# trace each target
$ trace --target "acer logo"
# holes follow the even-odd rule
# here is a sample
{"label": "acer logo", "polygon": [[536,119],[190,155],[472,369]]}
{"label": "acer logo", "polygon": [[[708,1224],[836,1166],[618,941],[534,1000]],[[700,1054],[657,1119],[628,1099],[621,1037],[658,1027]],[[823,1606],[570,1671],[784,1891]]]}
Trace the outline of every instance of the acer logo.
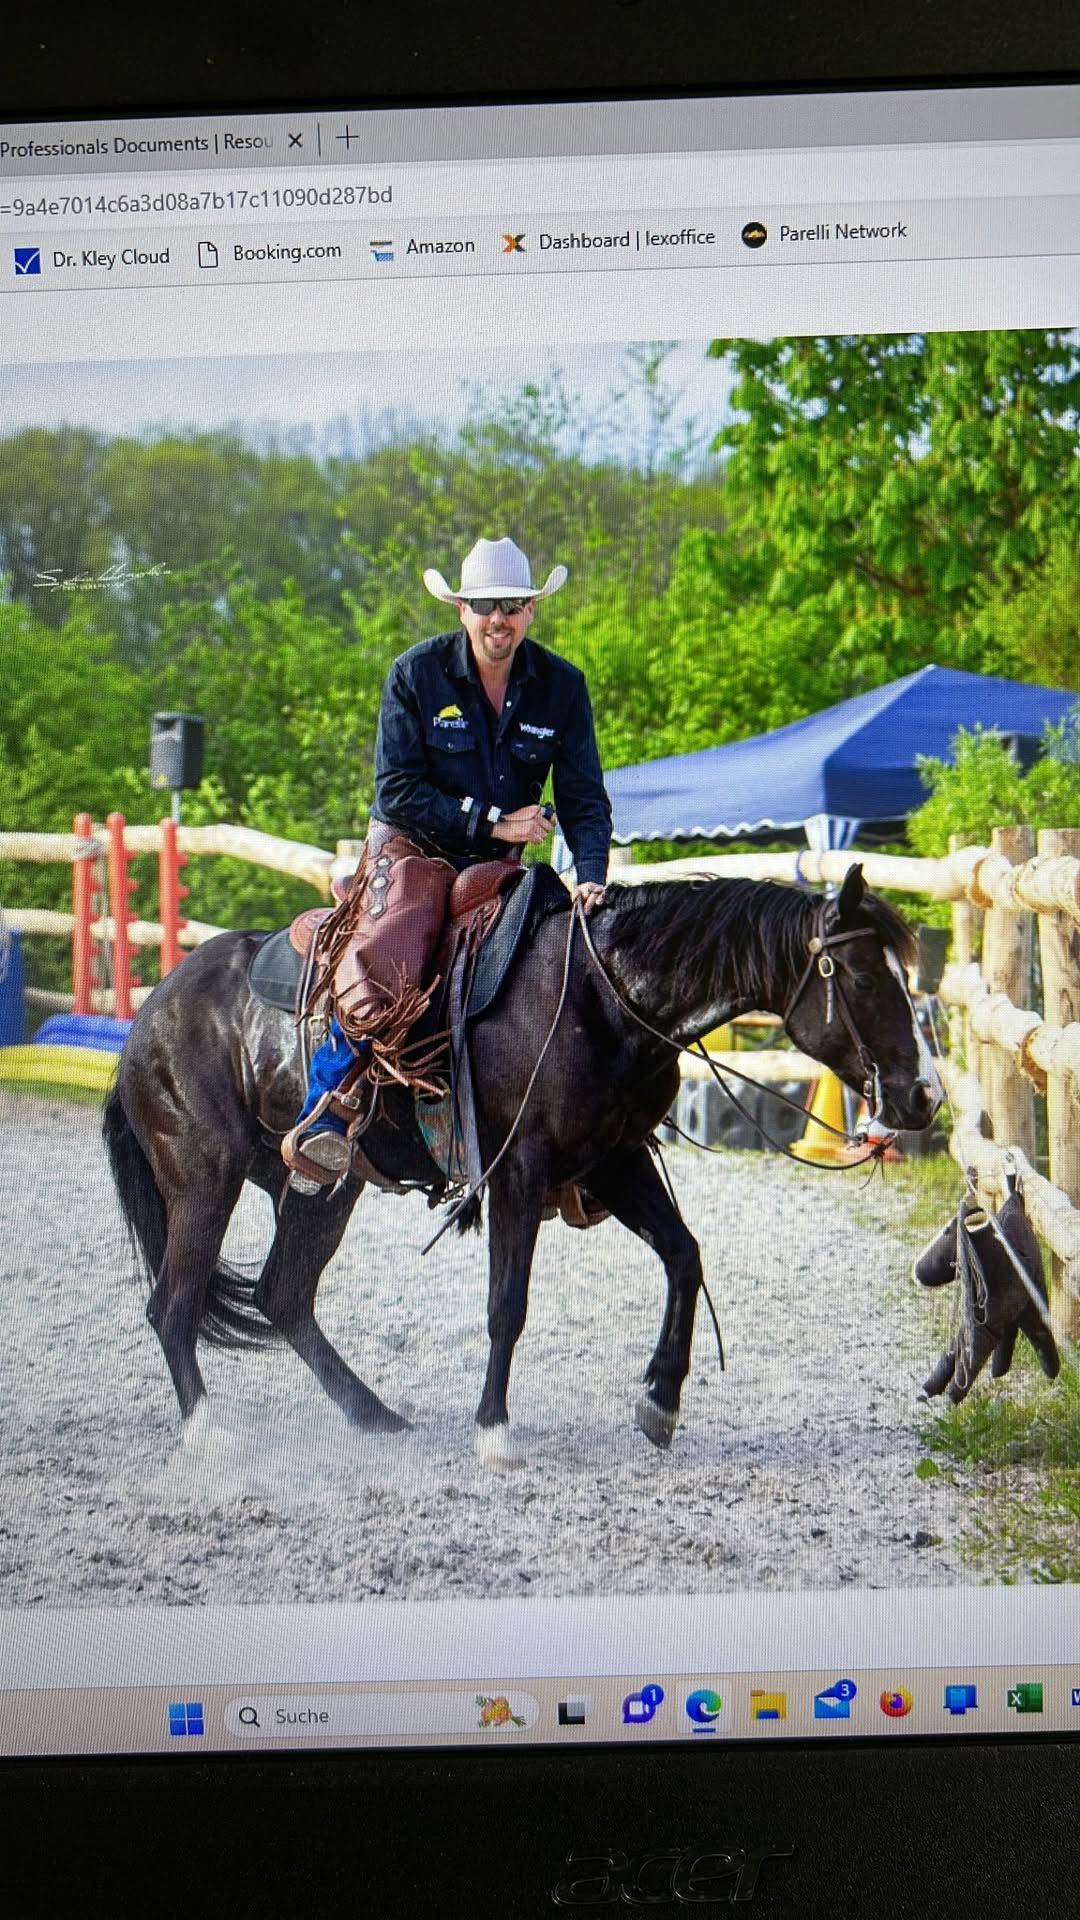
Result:
{"label": "acer logo", "polygon": [[567,1855],[567,1873],[552,1890],[552,1900],[560,1907],[579,1908],[621,1905],[646,1908],[668,1905],[698,1906],[720,1903],[745,1903],[753,1899],[764,1862],[793,1856],[794,1845],[775,1841],[754,1849],[698,1847],[648,1851],[632,1857],[614,1850],[577,1850]]}

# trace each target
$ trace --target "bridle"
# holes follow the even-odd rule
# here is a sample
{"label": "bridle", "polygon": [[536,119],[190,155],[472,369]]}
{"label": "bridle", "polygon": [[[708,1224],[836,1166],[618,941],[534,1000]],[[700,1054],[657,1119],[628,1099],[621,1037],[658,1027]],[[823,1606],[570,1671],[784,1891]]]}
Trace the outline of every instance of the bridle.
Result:
{"label": "bridle", "polygon": [[781,1016],[784,1031],[795,1045],[799,1044],[790,1027],[790,1020],[815,970],[825,984],[825,1022],[830,1027],[837,1014],[849,1037],[864,1075],[863,1094],[870,1112],[870,1125],[881,1122],[884,1109],[884,1097],[879,1067],[866,1046],[853,1017],[832,957],[832,950],[861,938],[879,939],[873,928],[867,927],[829,934],[819,931],[812,934],[807,943],[810,957]]}

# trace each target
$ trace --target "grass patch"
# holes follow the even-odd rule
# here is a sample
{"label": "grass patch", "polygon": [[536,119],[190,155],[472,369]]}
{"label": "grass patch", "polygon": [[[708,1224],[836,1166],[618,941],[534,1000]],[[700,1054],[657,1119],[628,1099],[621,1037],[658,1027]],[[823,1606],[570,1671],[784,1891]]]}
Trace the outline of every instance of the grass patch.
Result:
{"label": "grass patch", "polygon": [[[999,1579],[1060,1583],[1080,1582],[1080,1375],[1074,1355],[1065,1359],[1057,1382],[1046,1382],[1029,1356],[1015,1385],[997,1386],[991,1396],[978,1384],[961,1406],[943,1411],[932,1422],[927,1437],[932,1454],[956,1464],[978,1501],[962,1548],[971,1559],[993,1559]],[[932,1457],[923,1463],[929,1478],[937,1467]]]}
{"label": "grass patch", "polygon": [[[931,1442],[936,1452],[990,1471],[1024,1464],[1080,1473],[1080,1375],[1075,1360],[1065,1359],[1057,1382],[1045,1382],[1028,1351],[1020,1378],[1010,1391],[998,1387],[993,1396],[980,1395],[978,1387],[957,1407],[950,1407],[935,1418],[931,1430]],[[1019,1343],[1014,1367],[1022,1361]]]}
{"label": "grass patch", "polygon": [[[901,1237],[909,1241],[916,1250],[920,1250],[957,1209],[965,1189],[964,1176],[956,1164],[946,1153],[921,1159],[883,1163],[880,1178],[869,1191],[885,1201],[894,1203],[899,1198],[905,1202],[896,1224]],[[875,1215],[874,1226],[880,1224]]]}
{"label": "grass patch", "polygon": [[[996,1582],[1080,1583],[1080,1370],[1076,1349],[1063,1349],[1062,1371],[1056,1382],[1046,1381],[1029,1346],[1021,1335],[1010,1375],[995,1383],[986,1369],[960,1407],[934,1401],[922,1429],[925,1454],[913,1469],[918,1480],[945,1479],[962,1495],[964,1519],[958,1545],[965,1558],[984,1568],[987,1579]],[[870,1231],[880,1231],[887,1211],[889,1231],[915,1254],[955,1212],[964,1191],[963,1173],[947,1155],[885,1165],[883,1184],[876,1181],[857,1202],[858,1216]],[[953,1287],[919,1291],[924,1337],[918,1344],[925,1367],[949,1343],[957,1290]]]}

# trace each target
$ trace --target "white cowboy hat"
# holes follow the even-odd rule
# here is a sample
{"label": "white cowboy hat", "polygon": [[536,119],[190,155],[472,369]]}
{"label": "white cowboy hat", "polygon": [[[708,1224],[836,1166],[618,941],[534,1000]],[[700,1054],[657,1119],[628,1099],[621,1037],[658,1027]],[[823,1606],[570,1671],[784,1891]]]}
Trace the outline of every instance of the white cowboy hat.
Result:
{"label": "white cowboy hat", "polygon": [[433,596],[446,603],[482,598],[540,599],[558,591],[568,578],[568,569],[562,565],[554,566],[542,588],[532,584],[529,559],[509,537],[494,541],[479,539],[461,565],[461,586],[452,589],[437,569],[429,568],[423,574],[424,584]]}

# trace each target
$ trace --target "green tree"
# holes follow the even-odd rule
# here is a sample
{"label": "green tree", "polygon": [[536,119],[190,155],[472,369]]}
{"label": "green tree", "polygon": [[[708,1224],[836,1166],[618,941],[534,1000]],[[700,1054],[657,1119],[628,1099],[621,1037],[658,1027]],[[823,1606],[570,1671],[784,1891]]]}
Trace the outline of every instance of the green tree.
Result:
{"label": "green tree", "polygon": [[917,853],[935,858],[946,853],[951,835],[959,835],[965,844],[988,844],[993,827],[1026,824],[1037,830],[1046,827],[1074,827],[1080,819],[1080,763],[1075,722],[1046,730],[1044,754],[1025,772],[1000,734],[985,730],[959,731],[953,744],[953,760],[949,763],[928,757],[919,762],[920,775],[929,792],[927,800],[908,822],[908,839]]}
{"label": "green tree", "polygon": [[991,628],[1006,660],[1012,663],[1010,671],[1040,683],[1080,691],[1080,559],[1075,532],[1071,528],[1055,533],[1043,563],[1029,576],[1015,596],[999,609],[988,609],[982,619]]}
{"label": "green tree", "polygon": [[716,449],[724,456],[729,535],[712,559],[718,597],[737,610],[753,595],[829,639],[819,656],[818,706],[930,662],[989,671],[1018,664],[996,633],[998,617],[1046,562],[1054,536],[1075,536],[1080,519],[1077,436],[1080,401],[1080,357],[1074,337],[1059,330],[713,342],[709,351],[733,367],[732,421],[717,434]]}

